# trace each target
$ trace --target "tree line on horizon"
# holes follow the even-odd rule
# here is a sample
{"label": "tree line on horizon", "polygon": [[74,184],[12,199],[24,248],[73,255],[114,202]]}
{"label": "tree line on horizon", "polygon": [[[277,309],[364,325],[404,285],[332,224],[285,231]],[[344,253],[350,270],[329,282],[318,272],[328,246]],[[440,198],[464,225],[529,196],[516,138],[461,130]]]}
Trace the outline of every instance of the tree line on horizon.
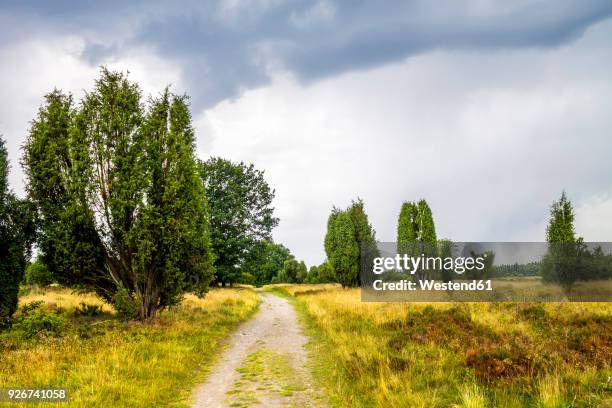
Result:
{"label": "tree line on horizon", "polygon": [[[540,276],[545,283],[557,283],[569,289],[575,282],[602,279],[612,279],[612,254],[606,254],[599,245],[589,250],[582,237],[576,237],[574,229],[574,215],[573,208],[564,191],[559,199],[551,205],[549,223],[546,230],[546,240],[548,244],[548,252],[541,261],[510,265],[494,265],[495,253],[491,251],[480,253],[470,252],[473,257],[485,255],[484,268],[468,270],[457,276],[454,271],[442,268],[438,270],[416,271],[414,279],[428,278],[449,282],[460,276],[464,279],[481,279],[499,277],[524,276]],[[324,243],[327,259],[319,268],[324,267],[329,269],[327,280],[341,283],[343,287],[360,286],[360,269],[365,256],[371,258],[372,254],[365,254],[361,251],[376,251],[376,242],[374,228],[369,224],[363,201],[359,199],[344,211],[334,207],[328,219],[327,230]],[[450,239],[438,239],[432,212],[426,200],[421,199],[417,202],[405,201],[401,206],[397,224],[397,253],[412,256],[434,256],[444,258],[453,256],[455,245]]]}

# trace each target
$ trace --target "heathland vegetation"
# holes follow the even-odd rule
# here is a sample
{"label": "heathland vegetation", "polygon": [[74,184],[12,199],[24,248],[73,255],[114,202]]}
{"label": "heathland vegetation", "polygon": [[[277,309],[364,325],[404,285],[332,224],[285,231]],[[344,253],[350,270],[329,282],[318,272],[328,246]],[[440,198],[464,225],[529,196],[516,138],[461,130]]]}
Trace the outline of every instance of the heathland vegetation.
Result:
{"label": "heathland vegetation", "polygon": [[[204,299],[188,294],[179,305],[159,313],[154,321],[146,323],[121,319],[113,308],[94,293],[82,293],[59,287],[22,288],[19,310],[14,317],[11,329],[0,332],[0,384],[7,387],[26,388],[66,388],[69,393],[69,402],[61,405],[80,407],[122,407],[189,406],[192,389],[205,378],[207,368],[218,356],[222,341],[239,323],[252,315],[257,309],[259,298],[255,292],[246,288],[216,288],[209,291]],[[37,404],[24,403],[16,406],[31,407]]]}
{"label": "heathland vegetation", "polygon": [[598,407],[608,401],[612,390],[609,379],[612,372],[612,308],[609,303],[525,303],[519,302],[483,303],[363,303],[358,289],[343,289],[338,285],[286,285],[270,287],[272,291],[285,294],[293,299],[313,340],[311,350],[316,357],[315,375],[335,405],[347,407]]}
{"label": "heathland vegetation", "polygon": [[[376,235],[360,198],[344,209],[332,208],[323,242],[326,261],[309,269],[284,246],[272,240],[272,231],[279,221],[274,215],[274,189],[267,184],[264,173],[250,164],[218,158],[197,159],[187,97],[166,90],[145,102],[140,87],[124,74],[103,69],[93,88],[78,103],[58,89],[48,94],[32,123],[23,151],[27,198],[17,198],[7,185],[9,165],[4,142],[0,141],[0,383],[16,387],[68,388],[73,406],[145,406],[186,405],[191,390],[218,353],[222,337],[257,310],[258,294],[249,285],[262,286],[294,301],[312,338],[312,355],[319,384],[337,406],[589,407],[602,403],[610,396],[612,353],[612,309],[608,303],[362,303],[358,292],[363,261],[378,253]],[[574,230],[573,209],[565,193],[552,206],[547,232],[548,252],[542,261],[511,265],[492,265],[495,254],[489,253],[487,268],[467,278],[529,277],[540,285],[559,283],[569,292],[583,281],[612,278],[612,256],[599,248],[588,248]],[[438,238],[431,208],[424,199],[401,204],[397,221],[397,253],[452,256],[454,242]],[[440,281],[455,280],[454,271],[434,270],[426,276]],[[520,286],[520,278],[508,284]]]}

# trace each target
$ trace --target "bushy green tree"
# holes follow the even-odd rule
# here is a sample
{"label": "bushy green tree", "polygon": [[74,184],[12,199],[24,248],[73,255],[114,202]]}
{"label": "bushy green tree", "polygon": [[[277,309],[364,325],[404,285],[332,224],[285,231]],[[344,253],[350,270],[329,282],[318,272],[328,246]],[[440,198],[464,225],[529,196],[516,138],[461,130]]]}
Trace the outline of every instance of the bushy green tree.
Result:
{"label": "bushy green tree", "polygon": [[205,292],[214,273],[212,251],[210,247],[208,211],[204,187],[198,173],[194,152],[194,135],[186,96],[172,95],[167,89],[145,107],[140,87],[121,73],[103,69],[92,91],[87,93],[77,108],[71,98],[56,90],[48,95],[32,125],[25,147],[24,163],[28,181],[28,194],[37,205],[40,215],[41,236],[39,243],[45,263],[62,283],[92,289],[109,301],[124,304],[132,302],[139,318],[144,320],[155,316],[157,310],[178,303],[186,291]]}
{"label": "bushy green tree", "polygon": [[572,205],[564,191],[563,191],[559,201],[553,202],[550,212],[550,218],[546,233],[547,242],[552,243],[571,243],[576,241],[574,226],[574,213]]}
{"label": "bushy green tree", "polygon": [[574,214],[572,205],[564,191],[559,200],[554,202],[551,207],[549,223],[547,227],[546,234],[548,245],[548,253],[543,259],[541,264],[543,280],[551,282],[558,282],[569,292],[577,278],[578,274],[577,270],[578,252],[582,242],[581,238],[577,240],[575,234],[573,222],[574,222]]}
{"label": "bushy green tree", "polygon": [[437,239],[433,217],[430,207],[424,199],[420,199],[418,203],[410,202],[404,202],[401,207],[400,213],[398,218],[397,237],[397,243],[402,244],[429,243],[436,243]]}
{"label": "bushy green tree", "polygon": [[333,269],[327,261],[318,266],[318,283],[330,283],[335,282],[337,281],[334,270]]}
{"label": "bushy green tree", "polygon": [[319,270],[318,266],[314,265],[309,268],[305,283],[311,284],[315,284],[320,283],[319,280]]}
{"label": "bushy green tree", "polygon": [[375,233],[364,210],[364,204],[361,199],[357,199],[345,210],[340,210],[334,207],[328,219],[326,236],[324,245],[329,265],[332,269],[334,278],[344,286],[356,286],[360,284],[360,276],[361,260],[373,257],[377,251],[375,243]]}
{"label": "bushy green tree", "polygon": [[397,235],[397,244],[411,244],[418,241],[418,230],[419,228],[417,224],[417,208],[414,203],[406,201],[402,204],[398,220]]}
{"label": "bushy green tree", "polygon": [[350,214],[346,211],[341,211],[335,210],[330,216],[327,235],[325,240],[326,244],[326,250],[328,261],[334,270],[337,280],[344,287],[357,286],[359,281],[359,246],[355,238],[355,232],[353,223]]}
{"label": "bushy green tree", "polygon": [[25,283],[32,285],[47,286],[55,282],[55,278],[49,269],[40,258],[28,265],[25,271]]}
{"label": "bushy green tree", "polygon": [[259,286],[271,283],[273,279],[281,271],[286,260],[292,258],[290,251],[281,244],[277,244],[269,240],[262,240],[255,243],[250,250],[241,268],[242,273],[247,273],[254,277],[254,285]]}
{"label": "bushy green tree", "polygon": [[306,278],[307,274],[307,269],[305,263],[302,261],[298,261],[292,257],[289,259],[285,260],[282,270],[279,273],[274,283],[303,283]]}
{"label": "bushy green tree", "polygon": [[369,222],[368,217],[364,209],[364,204],[362,199],[358,198],[356,201],[352,201],[351,206],[347,209],[348,215],[349,213],[353,225],[355,241],[361,246],[362,243],[370,243],[375,242],[375,233],[373,227]]}
{"label": "bushy green tree", "polygon": [[417,210],[418,239],[422,243],[436,243],[437,237],[432,212],[429,206],[425,200],[422,199],[416,204]]}
{"label": "bushy green tree", "polygon": [[263,171],[255,169],[252,164],[236,163],[220,158],[212,158],[200,164],[200,174],[204,183],[210,207],[210,219],[212,243],[215,254],[216,280],[222,284],[231,284],[240,280],[241,267],[252,248],[258,241],[271,240],[272,229],[278,224],[278,219],[273,216],[274,208],[272,204],[274,192],[265,180]]}
{"label": "bushy green tree", "polygon": [[[440,249],[437,239],[432,212],[429,206],[425,200],[421,199],[417,203],[411,202],[403,202],[398,219],[397,235],[398,253],[413,256],[419,256],[422,254],[426,256],[437,256]],[[421,271],[415,271],[416,279],[422,279],[429,275],[431,271]]]}
{"label": "bushy green tree", "polygon": [[307,276],[306,282],[311,284],[326,283],[330,283],[335,281],[335,276],[333,270],[330,265],[326,261],[320,265],[315,265],[311,266]]}
{"label": "bushy green tree", "polygon": [[35,234],[34,213],[33,209],[28,201],[19,199],[9,190],[8,180],[9,166],[8,156],[4,141],[0,136],[0,325],[5,324],[15,311],[17,307],[18,299],[19,285],[23,277],[28,255]]}

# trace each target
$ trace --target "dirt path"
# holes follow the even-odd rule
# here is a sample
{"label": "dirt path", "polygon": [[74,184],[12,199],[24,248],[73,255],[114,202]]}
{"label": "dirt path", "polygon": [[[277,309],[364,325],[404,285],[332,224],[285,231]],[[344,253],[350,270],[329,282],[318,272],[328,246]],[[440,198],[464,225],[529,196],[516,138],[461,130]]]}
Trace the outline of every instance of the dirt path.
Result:
{"label": "dirt path", "polygon": [[296,312],[287,300],[265,292],[259,292],[262,300],[258,314],[251,320],[242,324],[229,340],[229,345],[221,359],[213,368],[206,382],[197,388],[194,407],[284,407],[288,406],[303,407],[325,407],[322,395],[314,386],[307,365],[307,354],[304,347],[308,340],[302,333],[297,320]]}

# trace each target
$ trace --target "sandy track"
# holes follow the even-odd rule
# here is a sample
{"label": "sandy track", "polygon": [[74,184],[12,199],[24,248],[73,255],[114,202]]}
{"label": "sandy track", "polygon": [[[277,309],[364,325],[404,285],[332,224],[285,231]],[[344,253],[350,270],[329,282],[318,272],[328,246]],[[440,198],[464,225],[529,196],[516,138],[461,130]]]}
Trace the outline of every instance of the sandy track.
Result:
{"label": "sandy track", "polygon": [[308,340],[302,333],[297,318],[296,312],[286,299],[264,292],[259,292],[262,299],[259,312],[254,318],[242,324],[232,336],[219,362],[214,366],[205,383],[197,388],[193,407],[238,407],[262,406],[269,407],[296,406],[325,406],[321,393],[314,389],[310,373],[306,366],[307,354],[304,347]]}

